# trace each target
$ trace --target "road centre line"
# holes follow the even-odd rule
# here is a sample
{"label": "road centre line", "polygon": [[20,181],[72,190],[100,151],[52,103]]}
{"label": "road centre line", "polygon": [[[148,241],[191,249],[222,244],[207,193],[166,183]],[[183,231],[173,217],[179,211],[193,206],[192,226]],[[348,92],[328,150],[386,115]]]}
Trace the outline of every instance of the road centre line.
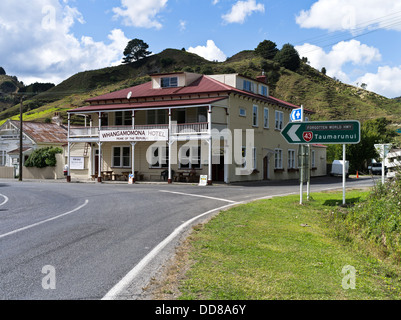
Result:
{"label": "road centre line", "polygon": [[2,206],[8,202],[9,200],[10,199],[6,196],[2,194],[0,194],[0,196],[1,196],[5,199],[0,205],[1,206]]}
{"label": "road centre line", "polygon": [[237,203],[239,202],[231,200],[219,198],[207,196],[194,194],[184,193],[171,191],[163,190],[159,190],[160,192],[176,194],[188,196],[197,197],[206,198],[208,199],[222,201],[230,203]]}
{"label": "road centre line", "polygon": [[0,235],[0,239],[17,233],[34,227],[51,221],[58,219],[62,217],[73,213],[81,209],[87,205],[89,201],[90,200],[85,200],[85,203],[74,209],[70,211],[42,221],[23,227],[4,234]]}

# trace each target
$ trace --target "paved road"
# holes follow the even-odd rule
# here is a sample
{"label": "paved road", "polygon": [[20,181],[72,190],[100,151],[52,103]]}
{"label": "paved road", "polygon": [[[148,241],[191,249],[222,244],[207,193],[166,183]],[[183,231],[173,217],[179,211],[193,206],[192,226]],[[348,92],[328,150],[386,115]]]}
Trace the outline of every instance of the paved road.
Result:
{"label": "paved road", "polygon": [[[50,182],[21,182],[2,180],[0,184],[0,299],[101,299],[114,288],[118,299],[131,298],[140,293],[140,289],[171,253],[178,241],[178,236],[154,253],[159,244],[175,231],[182,236],[184,229],[177,230],[184,222],[214,209],[258,198],[299,192],[299,185],[295,182],[276,182],[236,185],[218,185],[207,187],[177,184],[171,185],[139,184],[135,185]],[[341,179],[331,178],[317,178],[312,181],[312,192],[341,187]],[[130,283],[127,290],[120,281],[140,263],[144,263],[144,257],[153,259],[133,276],[124,279]],[[349,179],[346,187],[372,185],[372,179]]]}

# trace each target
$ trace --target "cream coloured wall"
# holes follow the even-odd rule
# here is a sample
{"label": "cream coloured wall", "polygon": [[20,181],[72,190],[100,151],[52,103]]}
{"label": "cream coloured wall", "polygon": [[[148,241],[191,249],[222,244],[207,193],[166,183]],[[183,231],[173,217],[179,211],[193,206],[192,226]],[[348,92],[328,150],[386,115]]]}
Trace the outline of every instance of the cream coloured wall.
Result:
{"label": "cream coloured wall", "polygon": [[[275,128],[275,113],[278,111],[283,113],[283,129],[289,121],[291,109],[289,109],[263,102],[246,98],[239,95],[232,95],[229,103],[230,123],[229,128],[234,134],[234,130],[242,130],[242,145],[246,147],[246,129],[253,129],[254,135],[254,144],[256,148],[256,171],[251,174],[241,175],[236,173],[236,168],[240,168],[240,165],[235,164],[229,167],[229,171],[230,182],[260,180],[264,179],[264,158],[267,157],[268,161],[268,178],[274,180],[298,179],[299,175],[298,166],[298,146],[289,144],[286,141],[282,136],[280,130]],[[317,176],[326,175],[326,149],[314,147],[315,153],[316,168],[310,172],[312,176]],[[275,155],[274,153],[276,149],[282,150],[281,168],[275,168]],[[289,158],[289,150],[295,150],[295,169],[289,168],[288,162]],[[258,117],[257,126],[253,126],[253,106],[258,106]],[[264,128],[264,108],[268,109],[268,128]],[[245,109],[247,116],[240,116],[240,108]]]}

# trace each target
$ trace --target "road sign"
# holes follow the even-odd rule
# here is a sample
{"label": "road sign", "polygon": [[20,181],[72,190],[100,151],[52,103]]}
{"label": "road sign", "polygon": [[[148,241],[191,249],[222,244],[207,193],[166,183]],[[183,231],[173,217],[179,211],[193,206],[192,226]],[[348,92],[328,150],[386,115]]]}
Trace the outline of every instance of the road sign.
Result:
{"label": "road sign", "polygon": [[297,108],[299,109],[294,109],[291,113],[290,117],[291,121],[302,121],[302,112],[303,112],[302,108]]}
{"label": "road sign", "polygon": [[288,143],[293,144],[356,144],[360,142],[360,122],[355,120],[349,121],[337,121],[315,122],[288,123],[281,133]]}

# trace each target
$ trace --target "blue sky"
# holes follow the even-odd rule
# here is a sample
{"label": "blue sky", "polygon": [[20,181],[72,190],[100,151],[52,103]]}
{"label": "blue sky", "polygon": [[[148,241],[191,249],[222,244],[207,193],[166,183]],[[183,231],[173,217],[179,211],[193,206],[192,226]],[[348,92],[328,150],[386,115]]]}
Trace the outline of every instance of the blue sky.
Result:
{"label": "blue sky", "polygon": [[11,75],[15,75],[26,84],[37,81],[58,83],[78,72],[116,65],[121,62],[123,50],[130,39],[139,38],[148,43],[153,53],[158,53],[167,48],[185,49],[203,56],[208,59],[221,61],[243,50],[254,49],[262,41],[266,39],[274,41],[280,49],[284,43],[294,44],[302,57],[306,55],[312,66],[318,69],[325,67],[329,75],[352,85],[367,84],[367,89],[391,98],[401,96],[401,41],[401,1],[385,0],[200,0],[36,0],[28,1],[2,0],[0,4],[0,65]]}

